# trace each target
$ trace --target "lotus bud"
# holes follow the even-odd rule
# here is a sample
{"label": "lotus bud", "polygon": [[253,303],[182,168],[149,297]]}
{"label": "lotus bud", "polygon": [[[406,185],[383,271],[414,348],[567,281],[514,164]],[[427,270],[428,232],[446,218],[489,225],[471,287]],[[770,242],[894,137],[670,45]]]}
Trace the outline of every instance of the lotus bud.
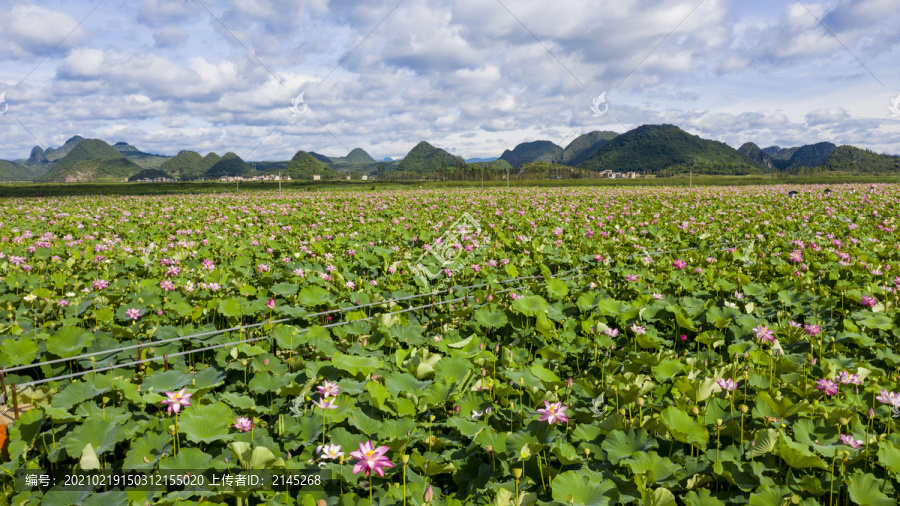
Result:
{"label": "lotus bud", "polygon": [[425,491],[423,497],[424,502],[429,503],[433,500],[434,492],[433,494],[433,489],[431,484],[428,484]]}
{"label": "lotus bud", "polygon": [[874,412],[872,408],[870,408],[867,414],[869,419],[873,419],[874,417]]}
{"label": "lotus bud", "polygon": [[698,416],[699,414],[699,409],[697,406],[693,406],[695,407],[692,407],[691,411],[693,415]]}
{"label": "lotus bud", "polygon": [[513,471],[514,478],[518,481],[521,477],[522,473],[522,469],[520,468],[514,468]]}
{"label": "lotus bud", "polygon": [[723,420],[721,419],[716,419],[716,423],[717,427],[721,427],[723,423]]}
{"label": "lotus bud", "polygon": [[408,463],[410,459],[410,455],[405,454],[401,456],[402,463],[405,465],[408,464]]}
{"label": "lotus bud", "polygon": [[755,447],[756,443],[755,444],[755,440],[752,440],[750,443],[752,447]]}
{"label": "lotus bud", "polygon": [[484,347],[483,343],[479,343],[479,347],[478,345],[479,350],[483,350],[484,348]]}
{"label": "lotus bud", "polygon": [[522,386],[524,386],[524,378],[520,377],[519,381],[519,385]]}
{"label": "lotus bud", "polygon": [[485,409],[485,414],[490,415],[492,411],[492,409],[493,408],[489,407]]}
{"label": "lotus bud", "polygon": [[459,413],[461,409],[459,405],[455,405],[453,409],[454,413]]}
{"label": "lotus bud", "polygon": [[492,445],[488,445],[486,448],[486,450],[488,453],[492,453],[494,450],[494,449]]}
{"label": "lotus bud", "polygon": [[641,408],[644,404],[645,403],[644,398],[640,397],[636,400],[637,405]]}
{"label": "lotus bud", "polygon": [[247,360],[245,359],[241,361],[242,365],[246,367],[247,363]]}
{"label": "lotus bud", "polygon": [[433,415],[430,415],[429,417],[429,421],[431,422],[435,422],[433,421],[437,418]]}
{"label": "lotus bud", "polygon": [[587,457],[589,457],[591,452],[590,449],[591,448],[585,448],[585,450],[584,450]]}
{"label": "lotus bud", "polygon": [[739,408],[742,413],[747,413],[749,409],[747,405],[743,404],[741,404]]}
{"label": "lotus bud", "polygon": [[486,372],[485,368],[482,367],[481,370],[481,375],[483,378],[486,374]]}
{"label": "lotus bud", "polygon": [[849,422],[847,418],[843,417],[840,417],[839,420],[839,424],[842,425],[848,425]]}
{"label": "lotus bud", "polygon": [[573,378],[571,377],[569,377],[567,381],[567,388],[571,388],[573,384]]}
{"label": "lotus bud", "polygon": [[327,506],[327,502],[323,499],[320,499],[316,501],[316,506]]}

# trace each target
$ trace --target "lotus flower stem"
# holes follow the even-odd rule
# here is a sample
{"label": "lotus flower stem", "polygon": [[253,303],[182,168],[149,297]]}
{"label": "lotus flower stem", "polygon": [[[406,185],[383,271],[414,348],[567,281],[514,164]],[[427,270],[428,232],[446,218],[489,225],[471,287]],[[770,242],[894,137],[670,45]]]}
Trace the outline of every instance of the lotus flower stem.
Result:
{"label": "lotus flower stem", "polygon": [[540,475],[542,488],[546,491],[546,487],[544,483],[543,473],[542,470],[543,467],[542,463],[541,454],[540,451],[537,455],[537,458]]}

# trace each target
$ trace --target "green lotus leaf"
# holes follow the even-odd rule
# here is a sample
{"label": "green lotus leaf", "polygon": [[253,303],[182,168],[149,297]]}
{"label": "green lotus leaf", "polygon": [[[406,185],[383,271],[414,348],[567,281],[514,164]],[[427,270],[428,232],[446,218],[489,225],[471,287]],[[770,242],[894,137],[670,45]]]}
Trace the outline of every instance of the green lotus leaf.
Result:
{"label": "green lotus leaf", "polygon": [[813,454],[807,446],[793,441],[782,433],[778,446],[778,453],[788,466],[795,468],[815,468],[826,469],[828,465],[818,456]]}
{"label": "green lotus leaf", "polygon": [[581,506],[604,506],[616,503],[618,498],[615,482],[605,478],[602,474],[583,467],[580,471],[565,471],[554,478],[552,482],[552,497],[557,503]]}
{"label": "green lotus leaf", "polygon": [[569,292],[568,286],[566,284],[563,280],[556,278],[551,278],[547,277],[546,280],[547,291],[551,298],[555,300],[559,300],[565,297]]}
{"label": "green lotus leaf", "polygon": [[122,415],[116,418],[109,416],[105,419],[98,417],[88,417],[84,422],[73,429],[65,438],[65,444],[66,452],[72,456],[80,456],[85,447],[90,444],[96,455],[102,455],[114,449],[115,445],[128,437],[128,433],[122,423],[131,415]]}
{"label": "green lotus leaf", "polygon": [[896,500],[884,494],[881,490],[883,488],[884,480],[879,479],[870,473],[864,473],[857,471],[845,479],[844,482],[847,486],[850,497],[856,504],[871,506],[885,506],[896,505]]}
{"label": "green lotus leaf", "polygon": [[80,466],[82,470],[95,470],[100,469],[100,462],[90,443],[86,444],[81,453],[80,462]]}
{"label": "green lotus leaf", "polygon": [[879,449],[877,453],[879,463],[891,472],[896,476],[900,477],[900,450],[890,441],[882,441],[878,445]]}
{"label": "green lotus leaf", "polygon": [[546,312],[548,307],[547,301],[538,295],[532,295],[530,296],[520,297],[514,301],[512,305],[513,309],[526,316],[531,317],[535,316],[538,313]]}
{"label": "green lotus leaf", "polygon": [[683,499],[686,506],[725,506],[725,503],[714,497],[713,497],[708,489],[701,489],[696,491],[692,490],[685,495]]}
{"label": "green lotus leaf", "polygon": [[54,355],[64,358],[71,357],[80,354],[86,346],[90,345],[93,340],[93,334],[85,331],[78,327],[72,326],[68,326],[62,328],[51,336],[47,341],[47,350]]}
{"label": "green lotus leaf", "polygon": [[746,454],[747,459],[758,457],[774,450],[780,438],[780,434],[777,430],[769,428],[757,431],[756,435],[752,441],[751,449]]}
{"label": "green lotus leaf", "polygon": [[629,428],[627,432],[616,430],[610,432],[601,444],[601,448],[605,451],[609,460],[613,464],[618,464],[621,460],[631,456],[638,452],[645,452],[653,449],[658,446],[656,440],[650,436],[644,429],[639,429]]}
{"label": "green lotus leaf", "polygon": [[676,440],[686,443],[699,446],[701,449],[705,449],[709,439],[709,435],[706,427],[692,418],[686,413],[673,406],[669,406],[660,414],[660,418],[665,426]]}
{"label": "green lotus leaf", "polygon": [[212,456],[204,452],[198,448],[188,448],[180,449],[175,456],[169,456],[160,460],[159,466],[160,470],[200,470],[220,468],[217,464],[217,459],[213,459]]}
{"label": "green lotus leaf", "polygon": [[2,341],[3,346],[0,346],[0,361],[7,367],[29,364],[33,362],[38,352],[38,346],[30,339],[22,337],[16,339],[7,339]]}
{"label": "green lotus leaf", "polygon": [[193,405],[186,408],[179,414],[178,427],[179,431],[187,436],[187,439],[193,442],[208,444],[212,442],[228,438],[231,432],[230,426],[234,423],[235,417],[233,411],[225,404],[221,402],[209,405]]}
{"label": "green lotus leaf", "polygon": [[307,307],[312,307],[325,304],[331,300],[331,294],[329,291],[317,286],[306,286],[297,295],[299,303]]}
{"label": "green lotus leaf", "polygon": [[474,321],[483,327],[496,329],[505,326],[508,322],[508,320],[505,312],[501,310],[493,310],[487,307],[479,309],[473,313]]}
{"label": "green lotus leaf", "polygon": [[355,376],[361,374],[368,375],[384,367],[384,363],[380,360],[370,357],[366,357],[336,353],[332,358],[332,365],[336,368],[350,373]]}
{"label": "green lotus leaf", "polygon": [[240,304],[237,300],[231,298],[220,300],[218,307],[218,311],[223,315],[227,317],[234,318],[239,318],[242,314],[242,308]]}

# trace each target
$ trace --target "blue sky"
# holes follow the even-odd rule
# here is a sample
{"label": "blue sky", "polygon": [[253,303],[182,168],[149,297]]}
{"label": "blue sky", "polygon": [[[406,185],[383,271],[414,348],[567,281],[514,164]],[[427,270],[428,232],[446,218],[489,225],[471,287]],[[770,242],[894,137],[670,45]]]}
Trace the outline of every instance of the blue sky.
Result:
{"label": "blue sky", "polygon": [[[248,160],[285,160],[301,149],[339,157],[360,146],[376,158],[401,157],[422,139],[464,157],[494,157],[522,142],[545,139],[564,146],[581,133],[597,130],[624,132],[643,124],[672,123],[692,133],[738,146],[745,142],[789,146],[825,141],[900,154],[900,119],[888,109],[900,90],[900,7],[895,0],[767,1],[688,1],[376,0],[359,3],[347,0],[132,0],[23,2],[0,0],[0,88],[9,109],[0,118],[0,159],[25,158],[33,146],[56,147],[73,135],[128,142],[145,151],[172,155],[183,149],[236,153]],[[609,110],[599,117],[590,110],[593,99],[605,91]],[[291,103],[302,91],[305,106],[292,115]]]}

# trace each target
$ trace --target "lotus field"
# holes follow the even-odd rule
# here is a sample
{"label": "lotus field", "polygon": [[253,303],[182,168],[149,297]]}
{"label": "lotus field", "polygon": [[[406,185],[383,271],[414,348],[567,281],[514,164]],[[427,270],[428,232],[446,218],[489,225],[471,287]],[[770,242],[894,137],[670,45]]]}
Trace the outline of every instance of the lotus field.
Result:
{"label": "lotus field", "polygon": [[[729,188],[565,188],[366,192],[273,192],[183,196],[11,199],[0,202],[0,364],[4,369],[7,417],[14,417],[0,471],[0,504],[338,504],[531,505],[895,504],[900,493],[900,342],[896,333],[900,271],[897,186],[798,187],[795,199],[784,186]],[[20,488],[13,477],[24,469],[43,469],[59,474],[84,470],[321,470],[329,483],[314,490],[193,489],[182,486],[145,490],[99,486],[92,490]]]}

